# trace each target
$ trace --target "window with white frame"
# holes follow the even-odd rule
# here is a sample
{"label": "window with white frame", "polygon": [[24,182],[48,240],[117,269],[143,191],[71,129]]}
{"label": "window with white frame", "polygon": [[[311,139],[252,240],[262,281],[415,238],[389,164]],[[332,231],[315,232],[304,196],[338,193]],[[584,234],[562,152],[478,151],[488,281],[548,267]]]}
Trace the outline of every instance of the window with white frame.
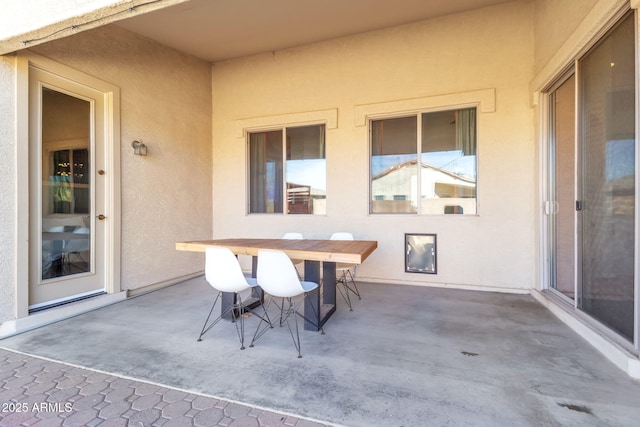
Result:
{"label": "window with white frame", "polygon": [[252,132],[248,134],[249,169],[249,213],[322,214],[326,214],[326,167],[325,144],[325,124],[281,128],[267,131]]}
{"label": "window with white frame", "polygon": [[458,214],[476,214],[477,169],[476,108],[469,108],[421,113],[400,117],[371,120],[370,125],[370,174],[370,213]]}

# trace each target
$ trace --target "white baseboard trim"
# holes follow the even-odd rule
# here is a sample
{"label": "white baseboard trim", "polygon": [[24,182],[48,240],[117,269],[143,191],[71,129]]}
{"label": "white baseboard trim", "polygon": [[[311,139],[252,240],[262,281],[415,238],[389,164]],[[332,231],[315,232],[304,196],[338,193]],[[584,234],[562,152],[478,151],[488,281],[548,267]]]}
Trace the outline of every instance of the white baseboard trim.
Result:
{"label": "white baseboard trim", "polygon": [[139,288],[127,290],[129,297],[135,297],[158,290],[183,282],[205,275],[203,271],[201,271],[176,278],[144,286]]}
{"label": "white baseboard trim", "polygon": [[112,304],[125,300],[127,297],[127,292],[124,291],[112,294],[105,294],[73,303],[71,303],[32,314],[26,317],[12,320],[5,321],[0,324],[0,339],[2,339],[34,329],[45,325],[53,323]]}
{"label": "white baseboard trim", "polygon": [[537,290],[532,290],[531,295],[564,323],[577,333],[615,365],[634,379],[640,379],[640,360],[637,356],[623,348],[596,330],[590,327],[569,312],[552,301],[541,292]]}
{"label": "white baseboard trim", "polygon": [[356,278],[357,283],[365,283],[388,284],[410,286],[441,288],[476,291],[504,293],[525,295],[530,294],[531,290],[530,288],[515,288],[492,286],[473,285],[439,282],[424,282],[405,280],[380,279],[358,275]]}

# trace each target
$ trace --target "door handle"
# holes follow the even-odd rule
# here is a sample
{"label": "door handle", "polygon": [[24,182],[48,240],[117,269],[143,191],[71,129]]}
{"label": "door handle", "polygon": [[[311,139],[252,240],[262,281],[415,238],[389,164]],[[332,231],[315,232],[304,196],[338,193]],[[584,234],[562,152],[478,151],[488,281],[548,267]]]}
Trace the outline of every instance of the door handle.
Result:
{"label": "door handle", "polygon": [[102,220],[106,219],[106,216],[102,214],[101,214],[96,217],[98,220]]}

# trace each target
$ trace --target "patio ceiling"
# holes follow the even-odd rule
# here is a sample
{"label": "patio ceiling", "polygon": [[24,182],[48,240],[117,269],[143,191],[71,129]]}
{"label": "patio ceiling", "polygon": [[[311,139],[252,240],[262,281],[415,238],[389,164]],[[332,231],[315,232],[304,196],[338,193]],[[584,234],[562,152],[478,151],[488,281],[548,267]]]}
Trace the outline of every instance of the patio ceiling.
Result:
{"label": "patio ceiling", "polygon": [[284,49],[321,41],[484,7],[506,2],[511,0],[336,0],[311,1],[294,0],[193,0],[119,21],[117,25],[189,54],[213,62]]}

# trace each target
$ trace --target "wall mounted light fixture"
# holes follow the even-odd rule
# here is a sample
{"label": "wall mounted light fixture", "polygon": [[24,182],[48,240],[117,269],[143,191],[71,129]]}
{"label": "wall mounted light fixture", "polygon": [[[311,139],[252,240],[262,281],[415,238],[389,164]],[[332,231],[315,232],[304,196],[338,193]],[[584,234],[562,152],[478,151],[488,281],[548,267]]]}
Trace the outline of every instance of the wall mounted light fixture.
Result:
{"label": "wall mounted light fixture", "polygon": [[137,155],[146,156],[147,154],[147,147],[142,141],[134,140],[131,144],[134,150],[134,154]]}

